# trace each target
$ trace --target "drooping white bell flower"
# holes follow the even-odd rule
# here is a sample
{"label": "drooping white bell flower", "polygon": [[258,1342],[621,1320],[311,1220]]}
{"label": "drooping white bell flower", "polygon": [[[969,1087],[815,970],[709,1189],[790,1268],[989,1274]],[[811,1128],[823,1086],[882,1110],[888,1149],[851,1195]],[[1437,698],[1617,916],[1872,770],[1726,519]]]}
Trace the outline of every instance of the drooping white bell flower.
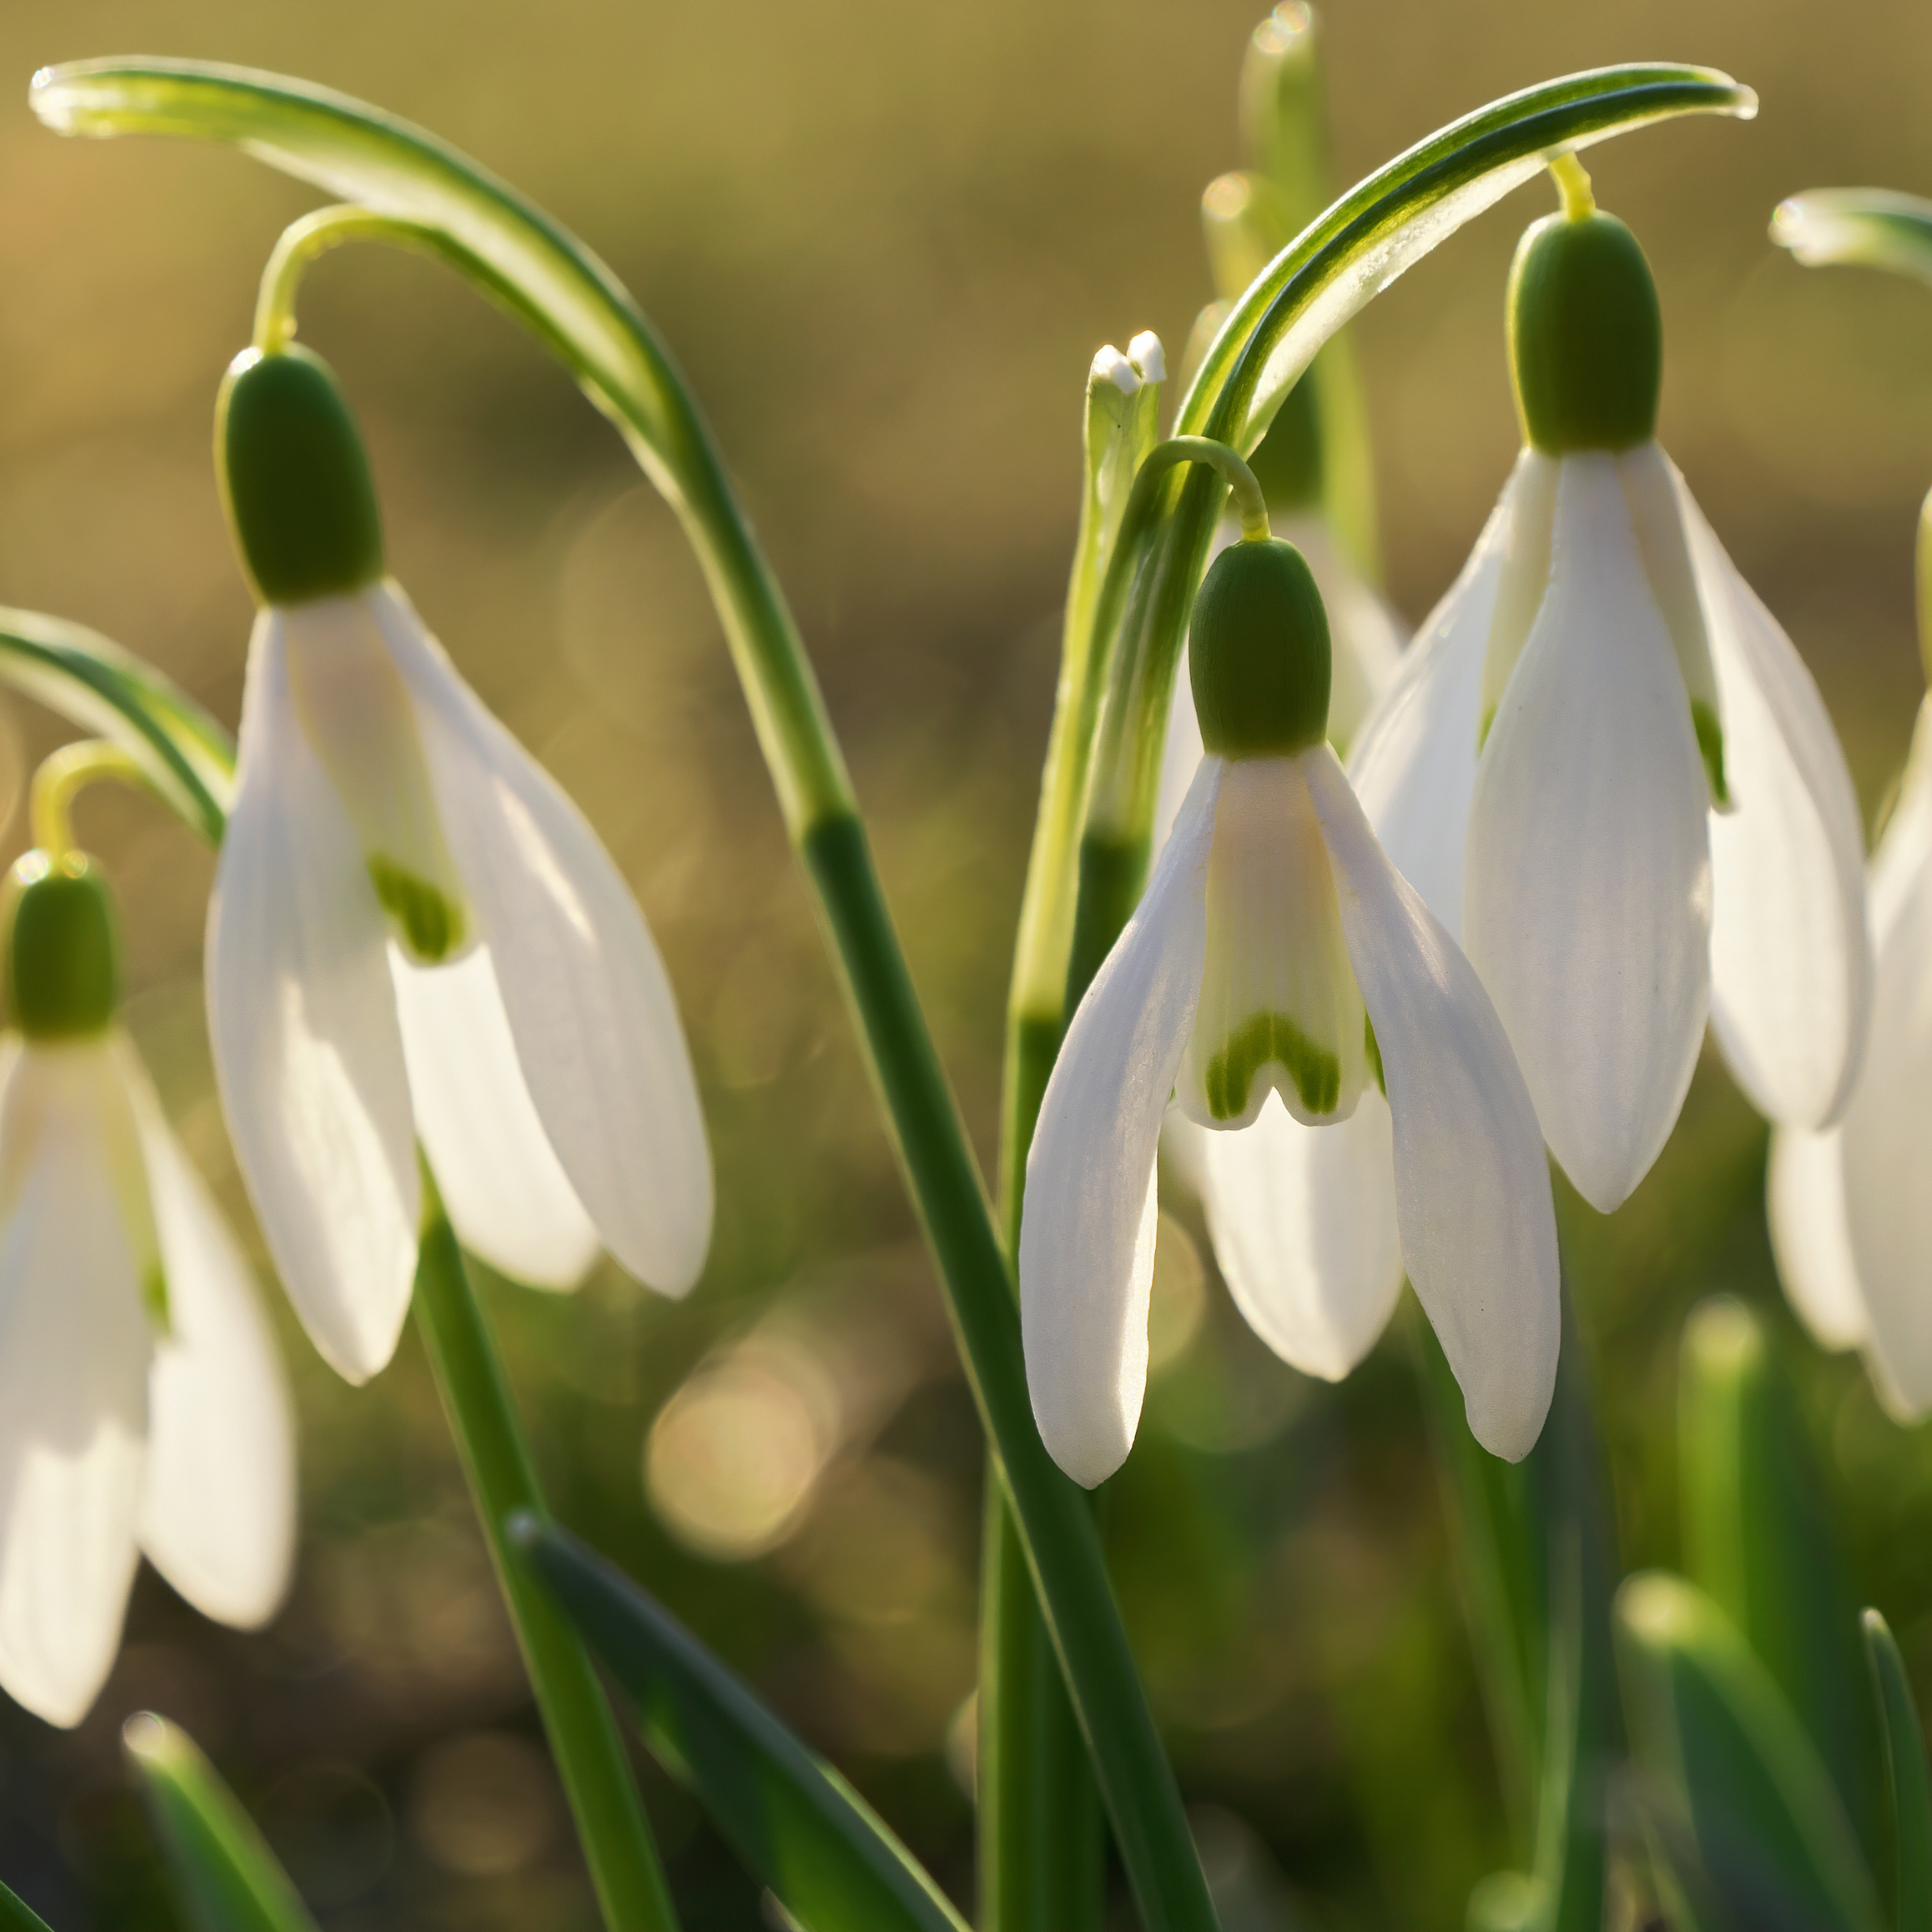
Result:
{"label": "drooping white bell flower", "polygon": [[1900,796],[1871,862],[1869,893],[1876,965],[1870,1051],[1840,1122],[1821,1132],[1783,1128],[1774,1134],[1766,1190],[1774,1253],[1786,1291],[1818,1343],[1827,1349],[1860,1348],[1885,1407],[1900,1422],[1915,1421],[1932,1408],[1932,1193],[1924,1168],[1932,1139],[1932,697],[1922,702]]}
{"label": "drooping white bell flower", "polygon": [[633,897],[580,812],[469,689],[383,567],[379,517],[361,442],[331,374],[316,356],[295,349],[237,358],[224,386],[218,439],[229,515],[261,608],[251,641],[235,793],[209,916],[208,989],[216,1069],[236,1155],[279,1274],[318,1351],[348,1380],[361,1382],[389,1361],[408,1305],[416,1257],[420,1138],[460,1240],[502,1272],[539,1287],[573,1286],[603,1244],[629,1272],[663,1293],[684,1292],[702,1269],[713,1218],[712,1168],[694,1076],[666,973]]}
{"label": "drooping white bell flower", "polygon": [[[1023,1327],[1029,1387],[1042,1438],[1063,1468],[1090,1487],[1113,1472],[1132,1445],[1144,1391],[1156,1214],[1156,1146],[1169,1096],[1218,1143],[1250,1135],[1271,1091],[1298,1119],[1346,1136],[1385,1089],[1401,1255],[1464,1390],[1473,1432],[1497,1454],[1520,1459],[1539,1433],[1553,1387],[1559,1331],[1557,1257],[1549,1181],[1533,1110],[1488,996],[1453,942],[1382,852],[1326,738],[1328,626],[1308,567],[1291,546],[1270,541],[1237,544],[1214,562],[1195,606],[1191,682],[1207,750],[1141,902],[1076,1012],[1046,1093],[1029,1160],[1019,1252]],[[1243,1307],[1265,1339],[1294,1361],[1310,1335],[1381,1327],[1394,1296],[1372,1308]]]}
{"label": "drooping white bell flower", "polygon": [[49,1723],[72,1726],[87,1713],[112,1667],[140,1552],[203,1614],[244,1628],[265,1623],[285,1594],[292,1560],[295,1516],[295,1448],[288,1397],[277,1351],[235,1239],[168,1128],[135,1050],[116,1022],[118,977],[112,912],[99,873],[80,856],[33,852],[16,865],[8,882],[7,1029],[0,1038],[0,1688]]}
{"label": "drooping white bell flower", "polygon": [[1844,1110],[1862,1053],[1871,994],[1859,812],[1842,754],[1814,684],[1783,631],[1736,570],[1654,437],[1662,346],[1654,288],[1640,249],[1624,225],[1592,210],[1536,223],[1519,250],[1509,297],[1512,364],[1528,445],[1472,558],[1359,742],[1350,769],[1389,853],[1466,947],[1508,1029],[1552,1151],[1584,1196],[1605,1213],[1620,1205],[1648,1171],[1675,1121],[1709,1017],[1729,1065],[1749,1098],[1773,1120],[1821,1126]]}

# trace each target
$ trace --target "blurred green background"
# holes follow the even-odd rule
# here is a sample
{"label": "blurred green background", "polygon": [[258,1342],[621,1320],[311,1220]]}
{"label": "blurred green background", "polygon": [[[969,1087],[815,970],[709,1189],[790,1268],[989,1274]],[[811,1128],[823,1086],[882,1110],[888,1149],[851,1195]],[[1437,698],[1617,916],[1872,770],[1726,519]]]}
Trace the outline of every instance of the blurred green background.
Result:
{"label": "blurred green background", "polygon": [[[156,144],[62,143],[34,126],[26,86],[41,63],[110,52],[196,54],[301,72],[427,123],[521,185],[598,249],[653,314],[709,412],[822,670],[913,965],[981,1153],[990,1161],[1008,951],[1055,668],[1059,600],[1073,529],[1082,381],[1102,342],[1154,326],[1176,353],[1208,289],[1196,204],[1213,175],[1239,162],[1234,83],[1255,2],[974,6],[11,0],[0,14],[0,597],[91,623],[163,665],[231,722],[250,606],[218,514],[208,452],[215,385],[247,339],[257,274],[279,228],[313,199],[234,154]],[[485,696],[561,774],[632,876],[671,964],[705,1086],[722,1207],[702,1285],[671,1307],[602,1270],[579,1296],[493,1297],[547,1478],[565,1520],[617,1555],[722,1651],[873,1798],[962,1900],[971,1891],[969,1738],[981,1449],[936,1297],[695,568],[606,425],[511,326],[427,264],[363,252],[333,257],[310,278],[302,334],[343,376],[368,430],[399,576]],[[1348,180],[1481,101],[1542,76],[1632,58],[1719,65],[1756,86],[1755,124],[1684,124],[1625,138],[1591,158],[1600,201],[1630,220],[1658,273],[1668,341],[1662,435],[1745,573],[1788,624],[1842,731],[1869,813],[1903,755],[1920,678],[1912,647],[1909,539],[1932,477],[1932,295],[1873,274],[1803,271],[1772,249],[1764,225],[1780,196],[1813,184],[1932,188],[1932,14],[1891,3],[1799,9],[1654,0],[1602,8],[1337,0],[1326,27],[1338,170]],[[1184,1209],[1163,1225],[1157,1356],[1146,1423],[1110,1520],[1116,1575],[1205,1848],[1248,1926],[1457,1926],[1471,1882],[1509,1858],[1412,1374],[1412,1307],[1368,1365],[1336,1390],[1305,1382],[1269,1356],[1232,1313]],[[121,1775],[117,1726],[152,1706],[189,1727],[235,1781],[330,1930],[590,1926],[589,1898],[414,1338],[362,1391],[335,1382],[277,1305],[304,1414],[304,1546],[294,1596],[268,1632],[239,1638],[201,1620],[144,1572],[118,1671],[79,1731],[0,1710],[0,1872],[64,1931],[172,1924],[153,1853]],[[1577,1292],[1604,1391],[1624,1555],[1630,1566],[1677,1557],[1671,1415],[1678,1330],[1701,1296],[1729,1289],[1768,1313],[1799,1373],[1858,1600],[1879,1603],[1897,1628],[1924,1697],[1932,1692],[1932,1443],[1886,1423],[1853,1363],[1822,1360],[1795,1335],[1770,1270],[1761,1201],[1765,1132],[1717,1067],[1701,1071],[1682,1123],[1653,1177],[1608,1221],[1562,1203]],[[1516,233],[1548,205],[1534,188],[1486,215],[1381,299],[1357,326],[1373,413],[1391,595],[1418,620],[1458,567],[1516,446],[1500,339],[1501,288]],[[148,802],[91,794],[82,832],[111,863],[128,927],[132,1024],[201,1167],[251,1231],[212,1093],[198,986],[210,859]],[[756,1895],[686,1801],[653,1774],[648,1788],[691,1932],[761,1922]],[[6,762],[31,760],[58,740],[24,709],[7,727]]]}

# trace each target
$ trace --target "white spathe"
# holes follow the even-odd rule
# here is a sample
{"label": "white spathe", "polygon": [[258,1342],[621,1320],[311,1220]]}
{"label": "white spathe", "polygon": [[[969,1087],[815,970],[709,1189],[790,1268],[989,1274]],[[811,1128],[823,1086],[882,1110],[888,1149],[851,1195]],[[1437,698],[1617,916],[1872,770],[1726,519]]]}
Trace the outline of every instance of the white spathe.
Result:
{"label": "white spathe", "polygon": [[1774,1252],[1787,1292],[1822,1347],[1861,1348],[1883,1405],[1900,1421],[1914,1421],[1932,1409],[1932,1188],[1926,1182],[1926,1149],[1932,1144],[1932,697],[1921,705],[1900,797],[1870,865],[1869,910],[1876,966],[1871,1026],[1873,1044],[1839,1123],[1821,1132],[1787,1128],[1775,1133],[1766,1188]]}
{"label": "white spathe", "polygon": [[[461,1240],[494,1267],[538,1286],[567,1287],[582,1277],[601,1242],[628,1272],[665,1294],[684,1293],[702,1270],[714,1216],[712,1166],[694,1075],[666,973],[633,897],[582,814],[464,684],[398,587],[387,581],[350,596],[261,612],[251,641],[236,787],[209,922],[209,1002],[216,1068],[237,1156],[278,1270],[318,1351],[348,1380],[362,1382],[389,1361],[410,1300],[421,1197],[415,1148],[420,1138]],[[443,957],[425,960],[406,918],[392,922],[374,879],[390,868],[440,907],[452,938]]]}
{"label": "white spathe", "polygon": [[[1063,1468],[1090,1487],[1113,1473],[1132,1446],[1145,1390],[1160,1122],[1185,1062],[1220,1063],[1223,1072],[1193,1097],[1214,1142],[1275,1136],[1281,1115],[1267,1091],[1333,1124],[1299,1129],[1310,1138],[1338,1136],[1334,1167],[1380,1171],[1376,1115],[1373,1082],[1353,1106],[1339,1038],[1321,1106],[1307,1104],[1335,1014],[1365,1012],[1381,1055],[1397,1257],[1375,1236],[1339,1243],[1368,1283],[1361,1297],[1309,1295],[1296,1269],[1275,1266],[1281,1202],[1237,1162],[1210,1197],[1218,1242],[1258,1332],[1291,1362],[1318,1375],[1345,1374],[1386,1319],[1404,1264],[1464,1389],[1472,1431],[1496,1454],[1518,1460],[1536,1441],[1553,1391],[1559,1324],[1555,1231],[1541,1133],[1495,1012],[1468,962],[1382,853],[1332,751],[1325,744],[1283,759],[1202,760],[1142,900],[1076,1012],[1048,1086],[1029,1159],[1020,1248],[1022,1320],[1029,1387],[1041,1437]],[[1302,947],[1292,972],[1260,955],[1296,929],[1339,932],[1340,947]],[[1203,976],[1216,951],[1258,950],[1244,972],[1227,972],[1211,1011],[1203,1000]],[[1210,882],[1218,875],[1280,905],[1218,903]]]}
{"label": "white spathe", "polygon": [[265,1622],[285,1594],[292,1562],[295,1519],[295,1448],[291,1408],[278,1357],[236,1244],[165,1123],[132,1046],[114,1031],[68,1044],[26,1044],[8,1035],[0,1063],[0,1687],[49,1723],[71,1726],[86,1714],[112,1666],[140,1551],[204,1614],[243,1628]]}

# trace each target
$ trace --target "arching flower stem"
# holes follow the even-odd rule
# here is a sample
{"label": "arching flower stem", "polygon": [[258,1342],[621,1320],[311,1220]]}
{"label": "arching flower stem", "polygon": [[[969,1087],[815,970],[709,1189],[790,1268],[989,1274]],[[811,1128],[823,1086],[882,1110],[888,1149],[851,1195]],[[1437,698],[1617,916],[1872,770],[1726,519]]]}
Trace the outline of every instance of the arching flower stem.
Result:
{"label": "arching flower stem", "polygon": [[58,748],[37,766],[30,788],[29,813],[33,843],[54,861],[60,860],[74,847],[71,809],[75,796],[88,784],[104,778],[145,788],[149,782],[139,764],[122,748],[106,740],[84,740]]}

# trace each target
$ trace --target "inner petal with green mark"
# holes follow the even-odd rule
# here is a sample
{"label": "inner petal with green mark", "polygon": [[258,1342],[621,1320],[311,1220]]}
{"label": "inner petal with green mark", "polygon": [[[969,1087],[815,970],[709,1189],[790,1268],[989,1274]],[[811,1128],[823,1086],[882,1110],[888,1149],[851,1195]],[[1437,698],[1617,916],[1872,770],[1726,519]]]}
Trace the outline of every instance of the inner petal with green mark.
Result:
{"label": "inner petal with green mark", "polygon": [[291,694],[304,732],[327,771],[357,833],[371,882],[399,945],[412,961],[432,965],[460,956],[474,941],[463,888],[440,822],[416,721],[406,688],[371,610],[360,595],[317,600],[279,610]]}
{"label": "inner petal with green mark", "polygon": [[1207,943],[1196,1020],[1175,1091],[1184,1111],[1203,1127],[1231,1128],[1251,1123],[1271,1088],[1297,1119],[1313,1125],[1351,1115],[1368,1076],[1365,1012],[1344,942],[1335,884],[1298,757],[1231,761],[1219,792],[1206,888]]}

